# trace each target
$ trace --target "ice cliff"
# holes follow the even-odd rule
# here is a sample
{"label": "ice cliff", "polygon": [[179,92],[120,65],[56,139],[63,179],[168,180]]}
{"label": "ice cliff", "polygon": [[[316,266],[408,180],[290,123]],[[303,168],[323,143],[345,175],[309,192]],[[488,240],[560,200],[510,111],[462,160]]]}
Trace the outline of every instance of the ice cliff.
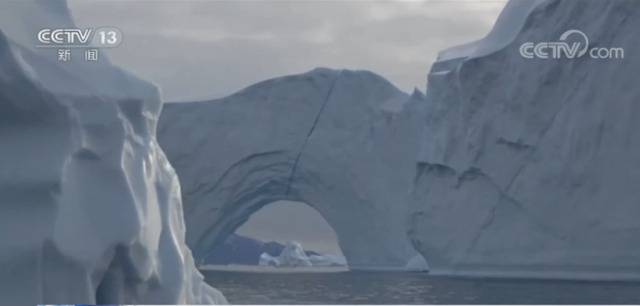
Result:
{"label": "ice cliff", "polygon": [[187,241],[198,261],[205,258],[215,245],[220,244],[255,212],[264,206],[279,200],[289,200],[303,202],[316,209],[335,230],[342,250],[351,269],[402,269],[416,253],[406,236],[407,205],[417,157],[420,122],[424,117],[424,96],[418,91],[409,96],[379,76],[365,71],[334,70],[319,68],[304,74],[287,76],[264,81],[225,98],[210,101],[167,104],[161,116],[158,139],[181,179],[187,228]]}
{"label": "ice cliff", "polygon": [[[443,51],[431,70],[428,80],[426,125],[423,131],[411,213],[409,234],[415,246],[429,262],[432,273],[445,274],[611,279],[640,278],[640,187],[640,88],[636,77],[640,67],[640,44],[636,35],[640,25],[640,7],[637,1],[512,1],[508,3],[491,33],[480,41]],[[526,42],[557,41],[562,32],[578,29],[589,37],[592,47],[624,47],[625,59],[595,59],[588,56],[572,59],[526,59],[519,54],[519,47]]]}
{"label": "ice cliff", "polygon": [[34,48],[36,33],[43,28],[69,28],[73,26],[66,4],[60,1],[2,1],[0,5],[0,295],[3,305],[32,305],[48,303],[98,303],[207,304],[225,302],[224,298],[214,289],[205,284],[184,241],[185,232],[179,184],[175,173],[155,140],[156,124],[162,105],[156,88],[111,65],[103,54],[99,63],[85,63],[76,52],[77,59],[67,63],[57,62],[56,48]]}

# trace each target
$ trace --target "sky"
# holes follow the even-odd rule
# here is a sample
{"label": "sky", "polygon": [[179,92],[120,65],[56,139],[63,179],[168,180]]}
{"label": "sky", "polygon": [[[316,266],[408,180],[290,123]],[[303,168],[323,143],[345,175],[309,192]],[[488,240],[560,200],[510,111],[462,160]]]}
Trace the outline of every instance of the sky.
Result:
{"label": "sky", "polygon": [[125,0],[105,1],[68,0],[77,25],[84,27],[115,26],[123,32],[124,40],[120,46],[108,51],[110,58],[116,63],[159,86],[166,101],[181,101],[204,100],[223,97],[262,80],[284,75],[301,73],[319,67],[358,69],[370,70],[383,76],[404,91],[410,92],[416,87],[424,91],[427,73],[439,50],[481,38],[487,34],[505,3],[503,0],[480,0],[370,1],[363,0],[237,1],[171,1]]}
{"label": "sky", "polygon": [[[160,87],[164,100],[169,102],[213,99],[226,96],[254,83],[283,75],[301,73],[320,67],[370,70],[381,75],[406,92],[410,92],[416,87],[424,92],[428,70],[440,50],[479,39],[487,34],[506,1],[480,0],[375,1],[354,0],[340,1],[317,1],[311,0],[289,1],[278,0],[256,1],[171,1],[123,0],[105,1],[69,0],[69,6],[79,27],[113,26],[122,30],[124,39],[119,47],[109,50],[108,54],[112,61]],[[257,213],[240,229],[239,233],[265,240],[298,240],[309,249],[333,253],[340,253],[334,232],[316,211],[298,203],[279,203],[268,206]]]}
{"label": "sky", "polygon": [[241,235],[259,239],[263,241],[276,241],[284,244],[288,241],[297,241],[301,243],[305,249],[327,254],[339,255],[343,255],[338,243],[335,231],[331,227],[321,215],[316,210],[301,202],[285,201],[279,201],[268,205],[252,215],[246,223],[237,229],[236,233]]}

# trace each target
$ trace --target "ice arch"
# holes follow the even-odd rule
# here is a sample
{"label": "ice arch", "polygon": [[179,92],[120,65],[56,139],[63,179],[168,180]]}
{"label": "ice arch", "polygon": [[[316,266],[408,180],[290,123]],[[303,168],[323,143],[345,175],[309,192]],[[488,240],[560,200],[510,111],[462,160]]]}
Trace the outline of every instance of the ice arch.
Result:
{"label": "ice arch", "polygon": [[249,87],[229,97],[211,101],[168,104],[163,112],[159,128],[159,141],[180,177],[184,201],[188,243],[197,259],[233,232],[252,214],[269,203],[281,200],[304,202],[316,209],[336,231],[340,246],[352,269],[400,269],[416,254],[406,235],[407,196],[413,177],[423,100],[422,93],[416,92],[409,97],[381,77],[369,72],[322,69],[316,69],[308,73],[269,80]]}

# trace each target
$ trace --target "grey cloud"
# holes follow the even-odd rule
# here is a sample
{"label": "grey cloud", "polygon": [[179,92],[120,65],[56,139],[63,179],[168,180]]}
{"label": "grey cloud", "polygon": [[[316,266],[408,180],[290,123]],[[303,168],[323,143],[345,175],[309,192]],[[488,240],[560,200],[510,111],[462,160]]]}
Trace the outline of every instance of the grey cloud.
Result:
{"label": "grey cloud", "polygon": [[118,49],[109,51],[113,61],[158,84],[163,89],[165,100],[203,99],[224,96],[258,81],[286,74],[299,73],[320,66],[338,68],[367,69],[385,76],[402,89],[409,92],[415,86],[423,88],[427,71],[439,50],[482,37],[486,34],[504,3],[493,1],[428,1],[418,2],[396,1],[158,1],[86,1],[72,0],[69,5],[78,23],[83,26],[113,25],[124,31],[126,41]]}

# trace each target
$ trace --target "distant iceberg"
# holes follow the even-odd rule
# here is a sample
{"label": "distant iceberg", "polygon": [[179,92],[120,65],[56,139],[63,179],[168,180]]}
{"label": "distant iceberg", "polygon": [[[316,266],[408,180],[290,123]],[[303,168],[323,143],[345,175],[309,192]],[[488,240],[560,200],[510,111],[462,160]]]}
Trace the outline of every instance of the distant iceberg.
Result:
{"label": "distant iceberg", "polygon": [[293,241],[287,242],[283,251],[279,256],[272,256],[267,253],[260,254],[259,266],[286,267],[327,267],[346,266],[346,261],[343,256],[329,255],[312,255],[308,256],[299,242]]}
{"label": "distant iceberg", "polygon": [[305,267],[312,266],[311,262],[305,252],[301,244],[295,241],[290,241],[286,243],[285,248],[282,252],[277,258],[280,263],[280,266],[297,267]]}

